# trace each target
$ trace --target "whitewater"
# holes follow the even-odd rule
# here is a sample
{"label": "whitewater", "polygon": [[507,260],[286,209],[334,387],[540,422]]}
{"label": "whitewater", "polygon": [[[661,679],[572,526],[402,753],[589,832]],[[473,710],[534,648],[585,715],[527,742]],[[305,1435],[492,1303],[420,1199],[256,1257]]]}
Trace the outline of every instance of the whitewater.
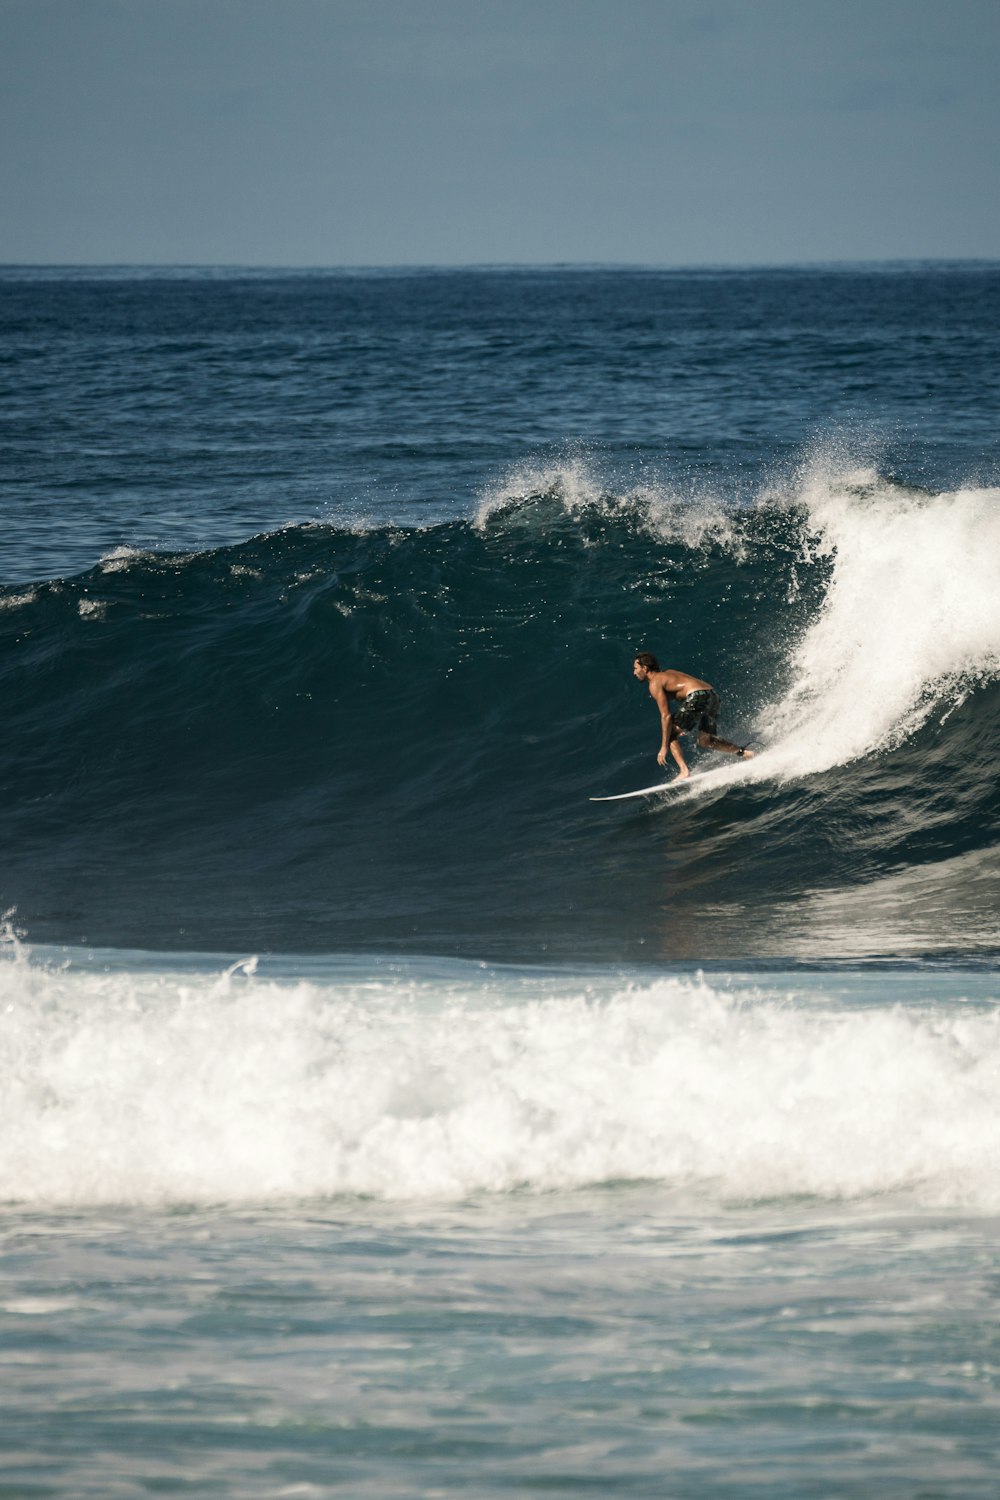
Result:
{"label": "whitewater", "polygon": [[360,1195],[383,1199],[463,1199],[478,1192],[542,1191],[647,1181],[704,1195],[706,1206],[801,1195],[837,1201],[893,1195],[900,1205],[998,1210],[996,1081],[1000,1070],[1000,1017],[993,978],[972,974],[943,985],[909,973],[878,984],[868,979],[593,976],[583,985],[562,975],[416,963],[386,977],[295,979],[266,978],[253,960],[215,971],[133,973],[99,960],[67,965],[17,949],[1,970],[4,1023],[0,1066],[8,1083],[3,1104],[0,1197],[19,1202],[71,1204],[212,1204]]}

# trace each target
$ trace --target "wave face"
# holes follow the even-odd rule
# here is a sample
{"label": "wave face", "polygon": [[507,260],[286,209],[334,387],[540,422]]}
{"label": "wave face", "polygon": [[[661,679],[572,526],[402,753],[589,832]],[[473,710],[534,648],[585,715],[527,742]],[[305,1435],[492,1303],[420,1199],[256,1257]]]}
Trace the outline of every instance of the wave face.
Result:
{"label": "wave face", "polygon": [[[5,724],[0,766],[9,829],[2,898],[33,938],[138,947],[322,951],[365,949],[561,957],[849,956],[996,949],[998,816],[994,745],[1000,725],[1000,491],[972,487],[936,495],[902,488],[870,471],[847,473],[817,463],[788,485],[740,506],[647,490],[605,493],[582,468],[520,474],[482,504],[478,517],[415,529],[295,526],[220,549],[172,556],[119,549],[85,574],[0,593]],[[589,797],[655,782],[659,722],[630,665],[639,648],[713,681],[722,697],[721,733],[765,751],[750,767],[649,804],[590,804]],[[722,760],[692,749],[696,773]]]}
{"label": "wave face", "polygon": [[450,1199],[521,1189],[544,1191],[650,1180],[714,1203],[808,1196],[825,1200],[895,1198],[898,1206],[1000,1208],[996,1165],[1000,1128],[995,1103],[1000,1027],[987,976],[967,976],[964,991],[925,974],[877,975],[870,996],[859,981],[796,986],[685,978],[555,977],[468,964],[395,966],[395,974],[329,974],[286,981],[255,974],[253,962],[221,973],[65,970],[16,957],[0,962],[0,1069],[8,1082],[0,1107],[0,1198],[34,1205],[248,1203],[357,1194],[383,1199]]}

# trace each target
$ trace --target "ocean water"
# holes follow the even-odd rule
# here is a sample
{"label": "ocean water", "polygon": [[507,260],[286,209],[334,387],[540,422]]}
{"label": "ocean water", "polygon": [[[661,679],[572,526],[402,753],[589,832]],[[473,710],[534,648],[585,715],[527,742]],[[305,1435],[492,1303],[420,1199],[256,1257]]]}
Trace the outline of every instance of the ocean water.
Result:
{"label": "ocean water", "polygon": [[[409,1496],[539,1494],[680,1497],[995,1496],[1000,1465],[1000,817],[995,744],[1000,724],[1000,267],[944,264],[767,271],[514,270],[320,273],[0,269],[0,651],[4,827],[0,890],[0,1496]],[[641,648],[713,682],[722,698],[721,732],[760,753],[740,763],[691,748],[692,782],[636,803],[590,801],[657,781],[658,718],[630,663]]]}

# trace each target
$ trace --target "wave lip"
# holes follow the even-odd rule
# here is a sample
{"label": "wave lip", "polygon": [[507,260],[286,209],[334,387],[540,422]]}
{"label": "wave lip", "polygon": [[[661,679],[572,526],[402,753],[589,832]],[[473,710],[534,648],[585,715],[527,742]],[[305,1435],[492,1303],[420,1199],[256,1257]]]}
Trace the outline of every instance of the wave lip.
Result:
{"label": "wave lip", "polygon": [[965,700],[975,685],[1000,677],[1000,489],[967,489],[935,495],[917,494],[882,480],[873,472],[838,477],[819,471],[806,476],[797,498],[806,509],[813,534],[808,551],[831,559],[831,575],[824,603],[790,655],[788,690],[761,715],[763,723],[792,727],[773,733],[772,766],[788,776],[799,776],[847,765],[866,754],[903,744],[937,711],[946,715]]}
{"label": "wave lip", "polygon": [[846,1007],[841,998],[796,995],[785,981],[740,988],[703,979],[564,979],[556,989],[536,979],[484,981],[470,965],[447,986],[413,972],[385,980],[262,980],[247,963],[216,974],[55,970],[21,958],[0,966],[0,1073],[5,1081],[0,1134],[0,1198],[33,1204],[169,1204],[268,1201],[361,1194],[384,1199],[456,1199],[475,1193],[566,1190],[601,1183],[652,1180],[720,1200],[754,1200],[806,1194],[822,1199],[892,1197],[922,1206],[1000,1207],[995,1079],[1000,1062],[1000,1009],[995,1004]]}

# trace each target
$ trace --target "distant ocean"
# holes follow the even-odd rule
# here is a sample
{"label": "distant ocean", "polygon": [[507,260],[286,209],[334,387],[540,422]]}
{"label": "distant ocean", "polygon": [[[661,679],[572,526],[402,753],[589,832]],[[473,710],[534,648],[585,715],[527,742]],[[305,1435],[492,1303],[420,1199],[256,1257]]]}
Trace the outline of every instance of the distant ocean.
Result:
{"label": "distant ocean", "polygon": [[[5,830],[0,868],[0,1494],[11,1497],[628,1495],[680,1500],[996,1497],[1000,1452],[1000,266],[904,265],[796,270],[515,269],[327,272],[0,268],[0,776]],[[590,801],[658,781],[659,717],[630,665],[643,649],[716,685],[721,733],[760,752],[741,765],[691,747],[692,783],[645,802]]]}

